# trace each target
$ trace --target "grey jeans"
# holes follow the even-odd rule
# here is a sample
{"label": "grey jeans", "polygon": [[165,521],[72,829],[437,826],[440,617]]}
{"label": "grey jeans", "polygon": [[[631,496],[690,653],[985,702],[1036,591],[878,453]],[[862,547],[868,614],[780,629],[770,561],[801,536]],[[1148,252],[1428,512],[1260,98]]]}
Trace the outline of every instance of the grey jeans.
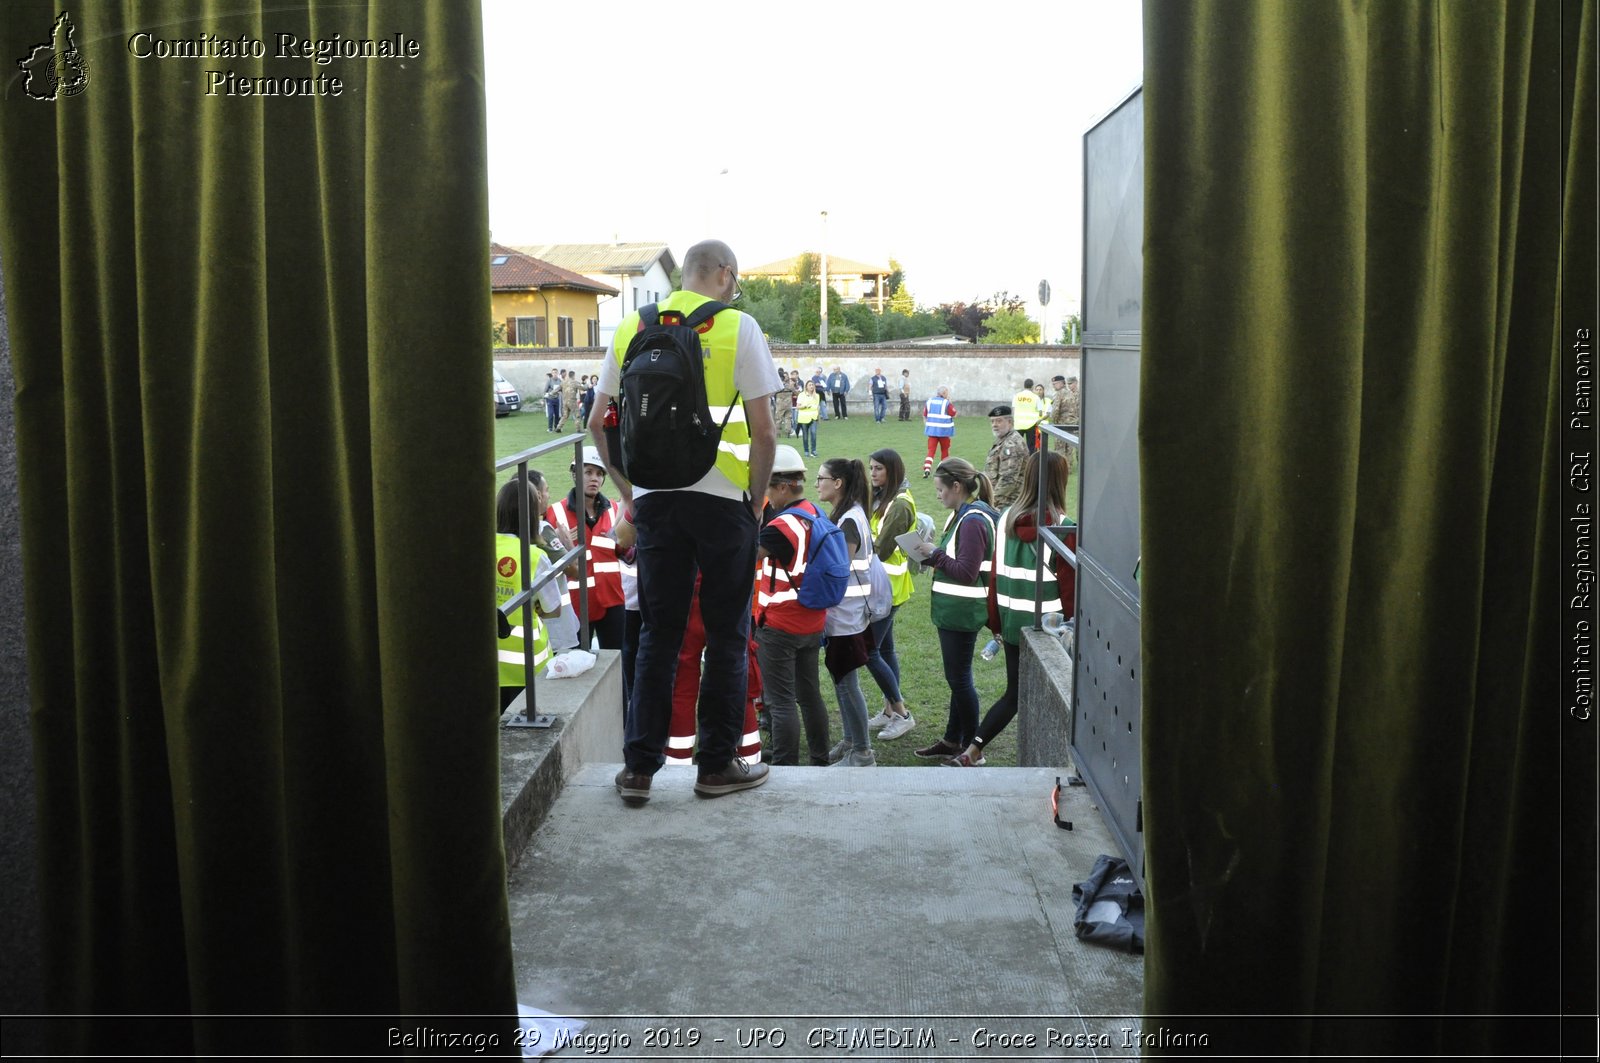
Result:
{"label": "grey jeans", "polygon": [[808,755],[810,763],[826,764],[829,751],[829,714],[821,694],[819,676],[820,635],[798,635],[766,627],[757,627],[758,660],[761,671],[764,704],[769,718],[771,735],[771,762],[776,765],[799,765],[799,738],[803,721]]}

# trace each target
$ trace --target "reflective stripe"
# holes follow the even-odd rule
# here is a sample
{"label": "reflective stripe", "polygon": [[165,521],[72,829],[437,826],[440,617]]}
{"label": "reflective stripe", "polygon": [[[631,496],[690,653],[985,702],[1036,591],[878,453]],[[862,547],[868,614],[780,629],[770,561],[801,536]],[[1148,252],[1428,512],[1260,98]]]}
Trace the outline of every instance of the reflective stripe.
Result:
{"label": "reflective stripe", "polygon": [[[1034,567],[1022,568],[1006,565],[1002,559],[996,564],[996,570],[1000,575],[1032,582],[1034,578]],[[1049,572],[1049,568],[1047,565],[1044,571]]]}
{"label": "reflective stripe", "polygon": [[688,750],[693,748],[696,740],[696,735],[690,735],[686,736],[669,736],[666,749],[683,749]]}
{"label": "reflective stripe", "polygon": [[844,598],[857,597],[869,597],[871,589],[869,585],[857,583],[852,583],[846,589],[844,593]]}
{"label": "reflective stripe", "polygon": [[861,558],[857,559],[853,559],[851,563],[851,569],[859,571],[868,571],[870,563],[869,558]]}
{"label": "reflective stripe", "polygon": [[797,600],[798,592],[793,588],[769,594],[765,591],[757,592],[761,606],[769,606],[788,601]]}
{"label": "reflective stripe", "polygon": [[[892,577],[901,576],[907,573],[908,569],[908,564],[903,562],[899,564],[885,562],[883,565],[885,572]],[[901,553],[897,549],[896,554]]]}
{"label": "reflective stripe", "polygon": [[605,562],[603,561],[594,563],[589,566],[589,573],[595,573],[620,572],[620,562],[616,561]]}
{"label": "reflective stripe", "polygon": [[[1032,597],[1012,597],[1000,594],[997,589],[996,598],[997,605],[1001,608],[1017,610],[1031,614],[1034,608],[1034,602]],[[1041,612],[1046,613],[1062,611],[1062,605],[1058,597],[1043,599]]]}
{"label": "reflective stripe", "polygon": [[749,444],[732,444],[722,440],[718,445],[719,452],[727,453],[744,462],[748,462],[750,449]]}
{"label": "reflective stripe", "polygon": [[971,586],[942,580],[932,583],[932,593],[950,595],[955,597],[981,599],[987,596],[987,588],[983,586]]}
{"label": "reflective stripe", "polygon": [[604,535],[597,534],[592,536],[590,541],[593,546],[611,550],[616,550],[617,546],[615,539]]}
{"label": "reflective stripe", "polygon": [[747,420],[742,401],[732,407],[709,404],[708,408],[711,413],[713,420],[720,424],[726,415],[728,424],[743,423]]}

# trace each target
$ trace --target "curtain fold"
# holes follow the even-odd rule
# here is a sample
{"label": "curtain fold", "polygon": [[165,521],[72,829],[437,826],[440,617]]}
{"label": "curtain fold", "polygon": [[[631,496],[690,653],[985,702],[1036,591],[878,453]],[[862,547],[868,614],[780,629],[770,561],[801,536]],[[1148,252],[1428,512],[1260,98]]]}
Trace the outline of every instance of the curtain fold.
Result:
{"label": "curtain fold", "polygon": [[[1146,854],[1150,907],[1145,1010],[1153,1015],[1264,1014],[1307,1017],[1270,1026],[1283,1051],[1443,1051],[1490,1044],[1526,1051],[1519,1024],[1311,1017],[1555,1013],[1559,920],[1533,900],[1557,880],[1560,725],[1551,652],[1555,646],[1558,363],[1565,111],[1562,29],[1578,4],[1199,0],[1145,3],[1145,235],[1141,430]],[[1216,463],[1196,477],[1195,440]]]}
{"label": "curtain fold", "polygon": [[[438,0],[240,4],[234,0],[124,0],[69,11],[89,80],[78,94],[36,100],[13,79],[0,128],[0,232],[13,350],[50,1008],[100,1014],[515,1014],[500,817],[491,577],[490,480],[487,223],[481,35],[477,5]],[[308,40],[416,40],[414,58],[277,59],[277,34]],[[339,77],[340,95],[246,96],[209,93],[212,70],[244,77]],[[199,38],[261,40],[266,58],[139,58],[149,41]],[[16,51],[51,38],[57,7],[23,0],[0,9],[0,26]],[[171,1046],[220,1051],[220,1025],[161,1030]],[[326,1027],[268,1027],[287,1050],[312,1051]]]}

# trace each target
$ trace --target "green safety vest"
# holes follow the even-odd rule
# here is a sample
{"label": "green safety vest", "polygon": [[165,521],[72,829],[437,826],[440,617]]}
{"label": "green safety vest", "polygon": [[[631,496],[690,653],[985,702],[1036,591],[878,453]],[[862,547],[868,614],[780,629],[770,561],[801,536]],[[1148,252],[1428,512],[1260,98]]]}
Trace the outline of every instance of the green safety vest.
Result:
{"label": "green safety vest", "polygon": [[[533,626],[535,674],[542,671],[550,657],[547,629],[529,603],[512,620],[513,628],[510,636],[498,640],[499,682],[500,687],[521,687],[526,685],[524,643],[525,617],[531,617]],[[496,534],[496,604],[501,606],[521,591],[523,584],[520,574],[521,558],[521,542],[518,536],[507,534]],[[529,546],[530,563],[536,572],[540,553],[538,546]]]}
{"label": "green safety vest", "polygon": [[[715,315],[708,330],[700,333],[702,352],[707,354],[704,369],[708,405],[713,421],[719,425],[727,417],[721,436],[715,466],[739,489],[749,491],[749,433],[742,402],[735,387],[735,361],[742,314],[729,308]],[[688,290],[679,290],[657,303],[659,312],[674,311],[686,317],[704,303],[710,301],[709,297]],[[614,336],[614,354],[620,368],[630,341],[639,329],[639,314],[636,310],[623,319]]]}
{"label": "green safety vest", "polygon": [[967,584],[955,581],[938,568],[933,570],[931,615],[933,626],[947,630],[977,632],[987,623],[987,586],[992,567],[996,514],[993,508],[982,502],[969,502],[958,509],[947,522],[939,546],[952,557],[957,554],[959,531],[969,513],[975,511],[982,516],[986,534],[985,557],[975,583]]}
{"label": "green safety vest", "polygon": [[[1000,527],[995,555],[999,560],[996,566],[996,599],[1002,623],[1001,637],[1006,643],[1020,644],[1021,630],[1033,626],[1034,616],[1035,569],[1038,556],[1038,545],[1005,535],[1003,522]],[[1041,613],[1064,612],[1052,559],[1047,557],[1043,572]]]}
{"label": "green safety vest", "polygon": [[[892,590],[892,604],[899,607],[912,596],[914,588],[914,579],[909,570],[908,559],[898,545],[887,561],[883,563],[884,570],[888,574]],[[902,490],[895,500],[904,499],[911,508],[913,526],[914,528],[917,512],[914,500],[908,492]],[[874,510],[870,518],[870,531],[875,541],[882,521]]]}

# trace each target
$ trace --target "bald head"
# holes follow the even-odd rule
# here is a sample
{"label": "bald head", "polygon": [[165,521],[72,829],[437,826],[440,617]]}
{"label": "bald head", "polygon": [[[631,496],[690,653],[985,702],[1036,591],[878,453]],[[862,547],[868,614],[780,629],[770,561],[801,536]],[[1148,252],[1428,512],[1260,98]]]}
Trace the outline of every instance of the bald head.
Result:
{"label": "bald head", "polygon": [[691,247],[684,257],[682,279],[684,288],[723,301],[730,297],[736,285],[737,261],[730,247],[720,240],[705,240]]}

